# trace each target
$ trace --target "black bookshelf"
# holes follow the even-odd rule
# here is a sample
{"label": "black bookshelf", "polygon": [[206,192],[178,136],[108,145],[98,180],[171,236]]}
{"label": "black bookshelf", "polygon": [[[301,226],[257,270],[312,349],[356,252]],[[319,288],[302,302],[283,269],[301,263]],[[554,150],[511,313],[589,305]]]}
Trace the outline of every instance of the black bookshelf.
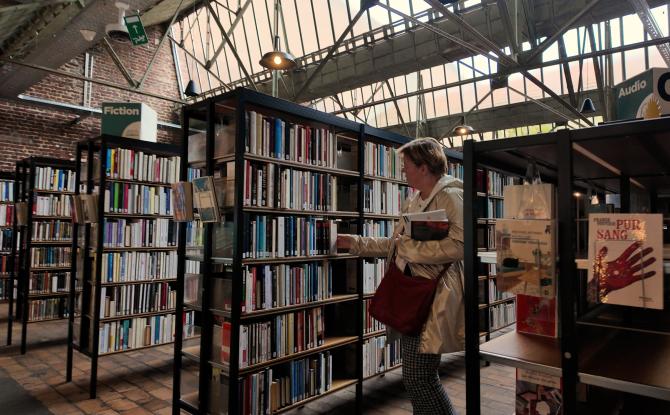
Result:
{"label": "black bookshelf", "polygon": [[[135,152],[132,157],[136,157],[140,151],[147,156],[169,158],[179,156],[179,147],[171,144],[156,143],[105,135],[77,142],[76,182],[75,197],[85,194],[90,195],[97,195],[97,216],[73,224],[71,276],[71,289],[78,281],[82,288],[83,294],[81,303],[71,301],[69,314],[67,366],[66,381],[72,381],[73,350],[77,350],[91,359],[89,394],[92,399],[96,397],[98,360],[102,357],[115,354],[140,350],[172,343],[171,341],[162,341],[155,343],[150,339],[151,344],[131,347],[128,343],[131,339],[126,338],[126,343],[106,352],[100,350],[100,330],[105,323],[142,318],[174,316],[175,310],[168,307],[149,312],[126,312],[121,315],[101,317],[102,289],[106,287],[113,289],[134,286],[140,283],[147,284],[161,283],[174,284],[177,278],[160,278],[109,283],[102,281],[103,253],[130,253],[145,252],[162,253],[175,252],[175,246],[145,247],[141,248],[129,247],[108,248],[105,244],[106,231],[105,224],[107,219],[122,218],[131,219],[171,219],[172,215],[154,214],[144,214],[140,215],[105,212],[107,183],[125,185],[141,185],[169,191],[170,184],[160,180],[155,181],[113,178],[108,163],[108,151],[127,150]],[[125,158],[126,167],[132,168],[130,159]],[[129,336],[131,328],[126,327],[125,335]],[[178,168],[174,176],[178,176]]]}
{"label": "black bookshelf", "polygon": [[4,223],[0,223],[1,232],[3,232],[4,236],[8,235],[11,239],[11,247],[9,250],[3,249],[0,253],[0,261],[3,261],[4,269],[0,271],[0,283],[2,286],[2,296],[0,296],[0,303],[8,303],[8,328],[6,340],[6,345],[11,345],[12,341],[12,324],[15,318],[15,306],[16,304],[14,290],[17,285],[16,274],[16,259],[17,250],[16,246],[17,242],[14,220],[16,215],[15,208],[15,204],[17,189],[18,185],[16,181],[16,172],[12,172],[0,171],[0,182],[8,183],[12,183],[13,187],[12,191],[0,198],[0,209],[6,209],[8,212],[13,206],[12,218]]}
{"label": "black bookshelf", "polygon": [[[36,272],[62,271],[70,268],[64,266],[46,266],[32,265],[33,248],[49,248],[50,244],[43,241],[39,244],[34,244],[33,237],[33,229],[39,223],[57,220],[67,223],[72,219],[67,215],[61,214],[55,216],[43,215],[32,212],[39,196],[60,197],[60,202],[69,205],[68,195],[72,193],[61,188],[49,189],[40,187],[38,182],[40,172],[50,168],[68,172],[74,171],[74,162],[66,160],[44,157],[30,157],[16,163],[16,178],[15,199],[16,203],[21,202],[26,208],[26,223],[20,225],[15,214],[13,235],[16,235],[17,243],[15,243],[18,278],[18,295],[16,307],[16,315],[22,322],[21,341],[21,353],[25,354],[27,350],[27,338],[28,324],[61,319],[66,318],[67,307],[66,302],[68,296],[66,290],[54,292],[53,287],[51,292],[34,293],[30,291],[31,276]],[[29,316],[31,301],[50,301],[57,304],[57,315],[35,319]],[[12,320],[10,315],[9,330],[12,331]],[[61,186],[65,185],[67,180],[63,176]],[[55,249],[58,244],[51,246]],[[62,274],[56,278],[63,278]]]}
{"label": "black bookshelf", "polygon": [[607,391],[610,401],[635,402],[641,395],[663,401],[670,401],[670,384],[667,380],[667,365],[669,318],[668,310],[650,310],[588,302],[586,269],[577,269],[575,257],[586,257],[585,245],[579,251],[574,190],[595,189],[600,193],[621,194],[621,213],[648,212],[669,213],[658,209],[662,196],[670,190],[668,176],[670,119],[666,117],[654,120],[622,122],[578,130],[567,130],[521,138],[483,142],[466,141],[464,145],[465,185],[465,274],[476,272],[478,265],[475,204],[477,195],[473,179],[477,167],[490,166],[522,176],[529,161],[536,161],[543,181],[555,184],[557,189],[557,205],[558,243],[557,247],[559,338],[551,339],[509,332],[481,345],[477,336],[479,326],[476,284],[466,279],[466,393],[467,413],[476,415],[480,413],[480,359],[562,377],[563,413],[595,413],[597,409],[588,407],[591,401],[577,402],[577,384],[587,385],[587,394],[596,389]]}
{"label": "black bookshelf", "polygon": [[[200,337],[184,342],[182,330],[178,327],[175,334],[174,397],[173,413],[184,411],[195,414],[214,413],[239,413],[243,404],[238,394],[244,376],[265,371],[325,351],[333,353],[333,367],[348,368],[348,373],[333,373],[332,389],[279,408],[275,413],[284,412],[344,388],[356,387],[357,409],[361,413],[364,380],[384,373],[363,377],[363,342],[374,336],[363,332],[363,260],[344,253],[319,256],[250,259],[242,258],[242,247],[245,242],[244,228],[245,212],[284,216],[315,216],[341,220],[340,225],[361,230],[365,218],[394,219],[393,215],[377,215],[363,212],[363,182],[373,179],[401,185],[402,180],[364,174],[365,142],[372,141],[395,147],[407,142],[408,138],[313,110],[306,107],[244,89],[237,90],[184,108],[184,121],[182,158],[188,159],[188,145],[192,135],[206,133],[205,159],[190,166],[199,169],[201,176],[217,176],[224,170],[221,163],[231,163],[229,170],[234,172],[234,204],[220,209],[225,221],[234,223],[230,237],[232,253],[223,261],[214,259],[212,249],[219,224],[204,223],[203,247],[197,249],[202,256],[187,256],[186,228],[196,225],[180,224],[178,303],[177,314],[181,315],[186,310],[196,312],[195,322],[201,329]],[[260,161],[298,169],[302,171],[333,174],[357,190],[353,208],[341,209],[347,212],[314,212],[252,207],[243,204],[245,161]],[[331,299],[242,313],[241,306],[245,294],[241,276],[246,265],[316,261],[321,258],[343,270],[346,264],[341,261],[354,261],[350,264],[355,270],[355,278],[347,292],[345,287],[335,287]],[[289,122],[328,130],[340,145],[341,153],[352,152],[345,167],[321,166],[252,154],[244,150],[248,125],[247,112],[251,110]],[[240,367],[240,325],[289,312],[315,309],[323,306],[326,336],[324,345],[245,367]],[[202,300],[197,306],[183,302],[186,259],[201,260],[200,268]],[[215,127],[224,116],[234,122],[235,153],[214,157]],[[223,364],[213,357],[213,328],[216,318],[231,324],[229,361]],[[211,294],[217,278],[225,278],[226,271],[232,274],[229,310],[214,309],[212,302],[222,300]],[[182,163],[182,180],[187,181],[190,175],[188,163]],[[333,272],[333,285],[342,283],[345,274]],[[340,312],[348,317],[336,322],[328,317]],[[224,407],[212,403],[217,399],[226,402]],[[189,390],[183,387],[195,382],[199,385]],[[215,382],[226,382],[225,389]],[[223,271],[221,261],[228,265]]]}

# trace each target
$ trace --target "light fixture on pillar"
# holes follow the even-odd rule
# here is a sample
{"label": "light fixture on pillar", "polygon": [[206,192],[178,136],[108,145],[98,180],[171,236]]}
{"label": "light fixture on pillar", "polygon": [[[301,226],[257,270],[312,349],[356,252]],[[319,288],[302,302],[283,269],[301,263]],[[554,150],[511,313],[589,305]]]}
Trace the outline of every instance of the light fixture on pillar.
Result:
{"label": "light fixture on pillar", "polygon": [[580,111],[581,114],[588,114],[595,113],[596,111],[594,104],[591,98],[585,98],[582,104]]}
{"label": "light fixture on pillar", "polygon": [[274,14],[275,32],[273,48],[273,51],[265,53],[262,57],[259,63],[265,68],[273,70],[287,70],[295,68],[297,64],[294,56],[289,53],[280,50],[279,25],[279,6],[280,8],[279,0],[275,0],[275,9]]}
{"label": "light fixture on pillar", "polygon": [[474,128],[466,124],[465,120],[465,116],[461,117],[460,123],[453,128],[451,132],[451,135],[460,136],[464,136],[472,134],[474,132]]}

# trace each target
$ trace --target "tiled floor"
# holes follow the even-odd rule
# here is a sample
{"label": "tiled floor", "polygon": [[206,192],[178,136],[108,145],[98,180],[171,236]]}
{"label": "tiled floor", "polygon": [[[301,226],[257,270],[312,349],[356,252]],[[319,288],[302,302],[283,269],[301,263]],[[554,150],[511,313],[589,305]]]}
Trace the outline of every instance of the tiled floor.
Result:
{"label": "tiled floor", "polygon": [[[172,346],[166,346],[104,357],[99,360],[97,399],[89,399],[88,389],[89,385],[90,359],[75,351],[74,359],[73,382],[65,384],[66,356],[65,340],[67,331],[66,321],[57,321],[29,325],[28,339],[29,345],[27,355],[20,355],[17,344],[20,339],[19,324],[14,329],[14,346],[0,348],[0,368],[55,414],[98,414],[102,415],[121,414],[133,415],[148,414],[170,414],[172,391]],[[411,414],[411,406],[402,385],[400,369],[369,380],[364,383],[364,413],[376,415]],[[505,366],[493,365],[482,369],[482,413],[490,415],[509,415],[513,413],[514,390],[514,370]],[[465,414],[464,360],[462,356],[445,356],[440,370],[442,381],[460,414]],[[351,387],[326,398],[317,400],[291,413],[294,415],[331,414],[353,414],[355,389]],[[5,344],[6,326],[6,305],[0,305],[0,340]]]}

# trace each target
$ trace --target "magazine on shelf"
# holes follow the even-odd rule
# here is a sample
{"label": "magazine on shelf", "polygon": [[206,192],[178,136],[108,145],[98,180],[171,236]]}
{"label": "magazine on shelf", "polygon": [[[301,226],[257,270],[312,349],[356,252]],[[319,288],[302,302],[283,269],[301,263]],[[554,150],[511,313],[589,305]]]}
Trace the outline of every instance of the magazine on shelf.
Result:
{"label": "magazine on shelf", "polygon": [[562,414],[563,399],[562,396],[562,382],[560,377],[550,375],[541,372],[523,369],[517,369],[516,378],[516,394],[515,413],[518,415],[557,415]]}
{"label": "magazine on shelf", "polygon": [[174,208],[173,212],[174,220],[178,222],[191,221],[193,220],[193,185],[189,182],[178,182],[172,184],[173,198],[174,203],[173,208]]}
{"label": "magazine on shelf", "polygon": [[80,194],[82,213],[83,219],[85,223],[96,223],[98,215],[98,194]]}
{"label": "magazine on shelf", "polygon": [[523,333],[557,338],[557,318],[556,297],[549,298],[545,297],[532,296],[523,294],[517,294],[516,299],[516,328],[518,332]]}
{"label": "magazine on shelf", "polygon": [[216,197],[214,182],[212,176],[205,176],[199,178],[193,179],[193,195],[194,207],[198,209],[201,222],[220,222],[221,217]]}
{"label": "magazine on shelf", "polygon": [[72,217],[73,223],[80,224],[85,224],[83,213],[83,206],[82,202],[81,195],[72,195],[70,198]]}
{"label": "magazine on shelf", "polygon": [[498,271],[497,276],[497,285],[499,290],[515,293],[547,297],[555,296],[556,257],[555,242],[555,222],[551,220],[532,220],[498,219],[495,232],[496,238],[497,260]]}
{"label": "magazine on shelf", "polygon": [[597,295],[592,297],[603,303],[657,309],[664,309],[663,248],[662,232],[663,222],[662,214],[590,214],[589,219],[589,233],[588,252],[589,264],[588,275],[589,289],[596,291]]}

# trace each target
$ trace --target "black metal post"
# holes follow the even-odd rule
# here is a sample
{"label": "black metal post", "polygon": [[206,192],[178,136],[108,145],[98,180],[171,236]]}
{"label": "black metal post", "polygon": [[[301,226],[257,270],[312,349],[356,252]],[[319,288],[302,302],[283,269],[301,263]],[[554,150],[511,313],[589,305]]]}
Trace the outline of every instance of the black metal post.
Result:
{"label": "black metal post", "polygon": [[[358,215],[358,227],[359,233],[362,233],[364,218],[363,202],[364,198],[363,191],[365,159],[365,143],[367,131],[366,125],[362,125],[359,131],[358,148],[358,169],[359,173],[358,180],[357,207]],[[356,386],[356,414],[363,414],[363,383],[364,379],[362,355],[363,355],[364,332],[363,323],[363,318],[359,318],[359,323],[357,329],[359,336],[359,340],[357,346],[357,365],[356,372],[359,380]],[[362,317],[364,308],[364,269],[363,258],[357,259],[357,281],[358,303],[356,315]]]}
{"label": "black metal post", "polygon": [[[182,365],[183,331],[184,297],[186,240],[186,222],[178,222],[178,248],[177,253],[178,257],[176,289],[177,293],[176,309],[175,314],[176,321],[175,328],[175,332],[173,378],[173,415],[179,415],[181,411],[181,375]],[[179,181],[187,181],[188,165],[188,145],[189,117],[187,113],[183,112],[182,127],[182,143],[180,157],[180,162]]]}
{"label": "black metal post", "polygon": [[[72,232],[72,243],[70,279],[69,290],[70,290],[68,308],[69,308],[68,323],[68,333],[66,365],[66,382],[70,382],[72,379],[73,359],[75,311],[75,304],[76,298],[75,293],[76,287],[77,265],[78,233],[78,222],[74,220],[74,213],[73,211]],[[76,148],[76,156],[75,185],[74,194],[70,197],[75,198],[79,197],[80,191],[82,148],[80,143]]]}
{"label": "black metal post", "polygon": [[[8,298],[9,298],[8,313],[7,346],[12,344],[12,335],[14,316],[14,280],[17,275],[16,264],[17,248],[19,241],[18,233],[19,231],[17,224],[16,211],[17,213],[16,205],[20,194],[18,169],[15,171],[13,195],[14,205],[14,213],[12,223],[12,247],[9,261]],[[18,304],[16,304],[17,310],[18,312]]]}
{"label": "black metal post", "polygon": [[630,213],[631,209],[631,190],[630,177],[626,175],[622,175],[620,178],[620,213]]}
{"label": "black metal post", "polygon": [[558,274],[559,317],[561,332],[561,360],[563,379],[563,413],[568,414],[577,414],[576,400],[577,392],[578,351],[576,327],[576,303],[574,294],[577,287],[575,256],[575,226],[573,204],[573,175],[572,170],[573,164],[571,135],[568,130],[563,130],[556,133],[556,148],[558,163],[558,249],[559,254]]}
{"label": "black metal post", "polygon": [[29,298],[29,288],[31,252],[31,245],[32,229],[34,192],[36,176],[35,171],[36,167],[34,158],[31,157],[29,162],[27,180],[28,180],[27,205],[27,226],[24,226],[24,233],[23,238],[26,242],[23,254],[23,271],[20,276],[22,287],[23,304],[22,309],[22,322],[21,345],[21,354],[25,354],[27,350],[27,334],[28,312],[30,303]]}
{"label": "black metal post", "polygon": [[479,347],[479,314],[476,269],[477,253],[475,205],[476,201],[475,174],[477,159],[473,140],[466,140],[464,144],[464,203],[464,269],[466,346],[465,356],[466,364],[466,408],[468,415],[479,415],[481,410],[480,405],[480,370]]}

